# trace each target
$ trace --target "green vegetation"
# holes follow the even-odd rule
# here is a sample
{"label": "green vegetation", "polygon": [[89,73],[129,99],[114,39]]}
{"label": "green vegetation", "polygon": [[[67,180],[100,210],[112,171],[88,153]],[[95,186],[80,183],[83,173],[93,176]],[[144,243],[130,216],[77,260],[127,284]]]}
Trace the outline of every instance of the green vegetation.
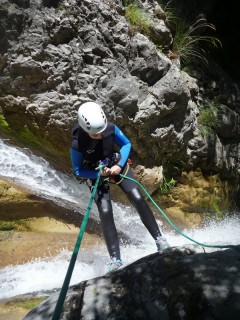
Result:
{"label": "green vegetation", "polygon": [[225,217],[226,216],[221,210],[219,206],[215,200],[212,200],[210,203],[210,208],[216,215],[216,217],[220,219]]}
{"label": "green vegetation", "polygon": [[149,35],[149,37],[151,32],[151,28],[153,25],[153,21],[152,23],[151,17],[147,12],[140,8],[135,4],[134,3],[129,5],[126,8],[125,16],[126,18],[130,23],[132,25],[137,29],[137,31],[141,32],[146,35]]}
{"label": "green vegetation", "polygon": [[156,47],[159,51],[164,51],[165,47],[163,45],[159,44],[157,44]]}
{"label": "green vegetation", "polygon": [[45,296],[43,297],[41,297],[29,299],[25,299],[21,298],[11,301],[7,302],[6,304],[7,306],[18,307],[30,310],[37,306],[38,305],[44,300],[48,297]]}
{"label": "green vegetation", "polygon": [[213,129],[217,128],[218,124],[217,117],[216,113],[217,107],[216,105],[206,105],[200,113],[198,118],[198,122],[201,126],[201,134],[204,136],[209,136],[212,132]]}
{"label": "green vegetation", "polygon": [[220,41],[214,36],[202,35],[201,32],[210,29],[215,31],[215,28],[213,24],[207,22],[206,19],[202,18],[191,24],[186,23],[183,19],[177,19],[175,25],[175,33],[173,45],[173,52],[181,57],[182,60],[187,64],[192,63],[195,59],[199,59],[207,63],[207,60],[205,56],[205,52],[202,47],[202,43],[214,45],[212,46],[217,47],[221,45]]}
{"label": "green vegetation", "polygon": [[[176,8],[172,7],[171,5],[172,1],[168,1],[166,5],[163,7],[159,4],[161,8],[164,12],[166,18],[166,22],[170,27],[174,25],[179,18],[179,14]],[[158,2],[160,2],[159,0]]]}
{"label": "green vegetation", "polygon": [[204,211],[205,218],[213,219],[214,218],[218,219],[222,219],[226,217],[228,213],[226,212],[229,212],[224,210],[228,207],[226,203],[217,197],[216,194],[212,194],[212,196],[211,197],[206,199],[201,202],[199,202],[199,207],[202,207]]}
{"label": "green vegetation", "polygon": [[65,159],[69,159],[69,151],[66,147],[66,149],[58,149],[49,141],[45,138],[42,137],[39,132],[34,133],[26,127],[18,128],[14,128],[14,130],[11,130],[11,128],[9,124],[6,120],[4,116],[0,113],[0,132],[4,133],[4,137],[5,136],[11,140],[16,142],[16,144],[22,144],[27,147],[31,147],[36,150],[38,151],[42,151],[48,156],[52,157],[61,156]]}
{"label": "green vegetation", "polygon": [[38,148],[43,149],[46,147],[46,140],[43,139],[38,136],[34,135],[28,128],[22,128],[22,130],[18,130],[15,132],[11,131],[10,127],[6,120],[4,116],[0,114],[0,130],[1,130],[12,135],[18,139],[25,144],[29,146],[33,146]]}
{"label": "green vegetation", "polygon": [[176,182],[173,178],[169,179],[167,179],[164,177],[163,176],[163,181],[161,186],[159,190],[160,190],[160,193],[168,193],[171,188],[175,186]]}
{"label": "green vegetation", "polygon": [[22,130],[18,132],[19,138],[23,141],[21,142],[25,143],[30,146],[36,146],[40,148],[44,148],[44,145],[46,145],[46,141],[45,141],[42,139],[33,134],[28,128],[23,128]]}
{"label": "green vegetation", "polygon": [[15,224],[14,222],[4,221],[0,221],[0,231],[10,231],[15,229]]}
{"label": "green vegetation", "polygon": [[14,221],[10,221],[0,220],[0,231],[13,231],[11,230],[20,231],[26,231],[30,229],[26,220],[22,219]]}
{"label": "green vegetation", "polygon": [[5,132],[10,132],[9,124],[7,122],[5,118],[1,113],[0,116],[0,130],[4,131]]}
{"label": "green vegetation", "polygon": [[[38,146],[39,147],[43,147],[46,143],[45,141],[41,143],[39,142],[39,138],[36,137],[31,131],[26,128],[21,129],[23,130],[17,132],[16,136],[22,140],[22,142],[26,143],[30,145]],[[9,125],[5,118],[1,113],[0,116],[0,130],[4,131],[5,132],[14,134],[11,130]]]}
{"label": "green vegetation", "polygon": [[[201,60],[207,63],[206,53],[202,45],[217,47],[221,46],[221,42],[213,35],[206,35],[207,32],[216,31],[215,26],[212,24],[207,22],[205,18],[201,18],[192,23],[187,22],[182,18],[174,7],[171,7],[171,0],[163,8],[159,3],[159,10],[164,13],[166,24],[170,29],[173,35],[172,54],[176,57],[180,57],[184,65],[188,65],[198,60]],[[137,31],[142,33],[149,37],[155,44],[158,50],[168,53],[170,48],[166,48],[166,45],[160,43],[156,43],[152,34],[152,28],[154,27],[154,23],[150,14],[139,7],[135,1],[126,0],[122,2],[125,7],[125,17],[133,27],[132,31]]]}
{"label": "green vegetation", "polygon": [[35,148],[38,150],[44,151],[45,154],[51,157],[59,157],[60,155],[67,159],[69,158],[69,151],[66,147],[66,149],[56,150],[55,146],[49,141],[45,138],[44,138],[38,133],[35,134],[27,128],[23,128],[23,129],[17,132],[17,136],[20,141],[26,146]]}

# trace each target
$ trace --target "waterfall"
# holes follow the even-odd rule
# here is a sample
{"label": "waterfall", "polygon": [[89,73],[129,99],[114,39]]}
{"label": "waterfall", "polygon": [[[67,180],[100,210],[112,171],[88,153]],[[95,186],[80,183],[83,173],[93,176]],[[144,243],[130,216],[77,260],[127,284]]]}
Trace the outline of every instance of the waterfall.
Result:
{"label": "waterfall", "polygon": [[58,203],[64,205],[72,206],[73,208],[83,210],[81,206],[82,201],[89,197],[89,192],[83,185],[79,185],[72,177],[57,171],[50,167],[49,163],[41,157],[38,157],[33,154],[27,149],[21,149],[5,144],[4,141],[0,140],[0,169],[1,171],[0,176],[10,179],[15,182],[20,184],[34,192],[38,195],[53,200]]}
{"label": "waterfall", "polygon": [[[68,206],[74,210],[85,211],[88,200],[90,196],[88,188],[84,184],[80,185],[73,177],[53,169],[46,160],[33,154],[27,149],[22,149],[7,145],[4,140],[0,140],[0,176],[13,181],[22,185],[38,195],[52,200],[63,206]],[[66,250],[62,250],[60,254],[54,257],[35,260],[22,265],[10,266],[0,269],[0,299],[7,298],[17,295],[35,292],[42,292],[42,295],[49,290],[57,289],[61,287],[67,270],[69,261],[72,253]],[[121,244],[122,260],[127,264],[156,251],[155,243],[142,224],[138,215],[132,207],[123,205],[119,203],[113,202],[113,208],[117,229],[127,235],[130,240],[128,244]],[[211,244],[240,244],[240,221],[238,217],[234,216],[220,221],[208,221],[203,228],[183,230],[186,235],[200,242]],[[103,275],[106,270],[105,265],[108,260],[108,254],[105,246],[96,245],[90,249],[80,250],[71,281],[71,285],[87,279]],[[179,246],[192,243],[189,240],[181,236],[171,229],[164,228],[161,220],[158,220],[159,225],[171,246]],[[94,204],[92,213],[95,219],[99,218]]]}

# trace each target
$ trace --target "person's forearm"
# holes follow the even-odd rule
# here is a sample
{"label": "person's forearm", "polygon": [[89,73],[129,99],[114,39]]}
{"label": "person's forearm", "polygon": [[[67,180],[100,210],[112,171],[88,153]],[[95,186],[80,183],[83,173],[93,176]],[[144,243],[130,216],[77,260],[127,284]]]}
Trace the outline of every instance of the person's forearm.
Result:
{"label": "person's forearm", "polygon": [[118,164],[120,167],[124,167],[128,159],[131,149],[131,143],[129,139],[125,136],[119,128],[115,125],[115,140],[118,145],[120,148],[121,159],[120,160]]}
{"label": "person's forearm", "polygon": [[81,153],[76,150],[75,150],[72,148],[70,148],[70,153],[72,165],[74,173],[77,177],[82,177],[88,179],[95,179],[97,178],[97,174],[98,172],[94,170],[85,169],[83,165],[83,157]]}
{"label": "person's forearm", "polygon": [[120,149],[121,159],[118,164],[120,167],[124,167],[128,159],[130,153],[131,147],[131,143],[130,143],[126,145],[125,145]]}

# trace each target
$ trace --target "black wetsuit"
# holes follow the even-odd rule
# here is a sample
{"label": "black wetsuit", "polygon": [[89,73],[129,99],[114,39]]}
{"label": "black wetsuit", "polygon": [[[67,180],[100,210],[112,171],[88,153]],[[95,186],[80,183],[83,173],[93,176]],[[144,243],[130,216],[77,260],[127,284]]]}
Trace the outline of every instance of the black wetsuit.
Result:
{"label": "black wetsuit", "polygon": [[[82,130],[78,125],[73,128],[72,142],[70,151],[73,168],[76,176],[87,178],[91,180],[94,185],[97,175],[96,167],[99,160],[101,161],[113,154],[116,146],[121,149],[119,151],[122,157],[118,164],[122,169],[121,173],[129,177],[134,178],[133,173],[127,162],[127,159],[132,145],[125,135],[121,132],[117,126],[111,123],[108,123],[107,127],[102,134],[102,139],[100,140],[90,138],[88,134]],[[110,184],[102,179],[98,187],[94,199],[99,211],[102,230],[110,257],[120,259],[120,252],[118,235],[114,221],[113,212],[110,194]],[[152,212],[137,186],[134,182],[127,179],[122,179],[118,176],[116,176],[116,181],[118,185],[126,194],[128,198],[136,209],[143,223],[155,240],[161,235],[160,231]]]}

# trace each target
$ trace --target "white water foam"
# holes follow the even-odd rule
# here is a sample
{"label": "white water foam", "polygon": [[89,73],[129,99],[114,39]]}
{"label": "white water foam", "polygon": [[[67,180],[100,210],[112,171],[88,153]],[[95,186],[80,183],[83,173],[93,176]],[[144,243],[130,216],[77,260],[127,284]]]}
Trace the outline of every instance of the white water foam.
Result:
{"label": "white water foam", "polygon": [[[68,251],[64,250],[61,254],[55,257],[36,260],[30,262],[23,265],[10,266],[0,270],[0,299],[9,298],[17,295],[42,291],[42,292],[56,288],[61,288],[66,274],[72,253]],[[240,225],[240,220],[236,217],[232,217],[216,222],[210,222],[204,228],[192,230],[181,230],[188,236],[200,242],[217,245],[235,245],[240,244],[240,235],[239,231]],[[90,251],[80,249],[71,280],[70,285],[89,279],[104,275],[107,269],[106,264],[109,260],[105,246],[92,247]],[[156,252],[155,244],[146,231],[143,241],[137,245],[132,244],[126,245],[121,245],[122,258],[125,265],[129,264],[146,255]],[[171,246],[180,246],[193,243],[192,242],[173,231],[171,232],[165,231],[164,234]],[[218,250],[217,248],[212,250]]]}

